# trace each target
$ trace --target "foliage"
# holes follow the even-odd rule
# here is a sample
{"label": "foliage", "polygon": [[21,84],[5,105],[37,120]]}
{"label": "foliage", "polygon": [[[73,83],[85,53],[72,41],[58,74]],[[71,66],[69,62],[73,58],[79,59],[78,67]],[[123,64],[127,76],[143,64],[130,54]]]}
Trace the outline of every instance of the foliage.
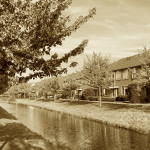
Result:
{"label": "foliage", "polygon": [[150,103],[150,97],[149,96],[145,96],[147,97],[144,97],[144,102],[146,103]]}
{"label": "foliage", "polygon": [[116,101],[122,101],[120,102],[128,101],[128,97],[123,95],[119,95],[121,96],[116,97]]}
{"label": "foliage", "polygon": [[109,97],[104,96],[106,97],[102,97],[102,101],[110,102],[114,102],[115,100],[115,98],[113,97],[107,96]]}
{"label": "foliage", "polygon": [[128,85],[128,89],[127,93],[129,101],[133,103],[139,103],[143,102],[142,95],[143,91],[142,90],[143,84],[141,82],[137,82],[136,81],[132,82],[132,83]]}
{"label": "foliage", "polygon": [[[85,40],[75,48],[68,52],[63,55],[65,56],[59,57],[57,53],[51,53],[53,47],[60,46],[62,45],[65,38],[69,36],[75,31],[83,24],[89,20],[96,12],[95,8],[91,9],[87,16],[79,16],[73,24],[68,15],[63,12],[68,8],[71,3],[71,0],[40,0],[36,1],[28,0],[1,0],[0,3],[0,65],[0,79],[7,81],[2,83],[6,86],[0,86],[0,90],[2,91],[7,88],[7,82],[16,76],[16,74],[19,74],[18,78],[19,82],[26,81],[33,78],[39,77],[41,78],[47,76],[56,76],[63,73],[67,71],[67,68],[61,67],[61,64],[65,62],[66,63],[70,57],[75,56],[80,54],[84,51],[84,47],[86,46],[88,41]],[[27,71],[27,68],[33,72],[27,76],[23,76],[21,75]],[[49,60],[44,59],[44,55],[49,55]],[[69,67],[74,67],[76,63],[73,62]],[[2,78],[1,76],[6,76]]]}
{"label": "foliage", "polygon": [[17,85],[15,85],[13,86],[8,89],[7,93],[11,95],[22,93],[29,93],[31,88],[30,84],[26,83],[21,83]]}
{"label": "foliage", "polygon": [[150,49],[144,48],[144,50],[142,50],[142,52],[138,55],[142,56],[140,58],[141,65],[141,69],[139,73],[137,73],[137,81],[139,81],[146,84],[148,82],[150,82]]}
{"label": "foliage", "polygon": [[64,88],[64,90],[63,88],[61,95],[62,93],[61,98],[66,99],[70,97],[70,91]]}
{"label": "foliage", "polygon": [[109,60],[111,60],[107,57],[100,54],[93,53],[92,57],[87,57],[87,61],[84,65],[84,67],[82,71],[82,76],[83,80],[85,80],[87,85],[96,89],[98,89],[99,97],[99,106],[101,107],[102,102],[101,104],[102,98],[101,100],[102,93],[102,89],[108,86],[110,82],[109,81],[110,70],[109,65],[110,67],[109,62],[110,64]]}
{"label": "foliage", "polygon": [[147,92],[148,87],[149,89],[150,77],[150,49],[144,48],[139,55],[140,60],[139,60],[141,63],[141,67],[139,73],[138,71],[136,75],[137,77],[134,82],[131,82],[133,83],[129,85],[128,95],[129,99],[133,102],[148,102],[150,101],[150,97],[149,92]]}
{"label": "foliage", "polygon": [[61,88],[59,83],[58,78],[56,78],[52,77],[54,78],[45,79],[39,82],[38,82],[33,86],[31,88],[30,92],[34,93],[34,97],[36,94],[36,98],[37,96],[39,101],[40,100],[47,101],[48,100],[48,96],[58,94]]}
{"label": "foliage", "polygon": [[60,85],[58,79],[57,78],[53,78],[51,82],[51,90],[53,94],[53,95],[58,94],[60,89]]}
{"label": "foliage", "polygon": [[74,98],[74,92],[78,87],[79,85],[72,79],[70,80],[65,84],[64,85],[62,93],[62,97],[66,98],[70,97]]}
{"label": "foliage", "polygon": [[95,93],[94,89],[90,88],[88,88],[84,90],[82,94],[82,99],[88,99],[89,96],[94,96],[95,94]]}
{"label": "foliage", "polygon": [[87,100],[94,101],[98,101],[98,96],[89,96],[88,95]]}
{"label": "foliage", "polygon": [[68,81],[64,86],[65,89],[67,90],[67,89],[71,91],[72,90],[76,90],[78,86],[78,84],[72,79]]}
{"label": "foliage", "polygon": [[8,87],[8,79],[7,75],[4,74],[0,72],[0,94],[3,94]]}
{"label": "foliage", "polygon": [[87,61],[85,62],[84,67],[82,71],[82,79],[86,81],[86,85],[87,85],[94,88],[102,87],[106,87],[108,85],[109,81],[109,58],[105,56],[103,56],[100,54],[93,53],[92,57],[87,57]]}
{"label": "foliage", "polygon": [[37,83],[32,87],[32,91],[38,93],[38,96],[41,96],[39,97],[43,96],[47,97],[47,96],[51,91],[51,79],[47,79],[43,80]]}

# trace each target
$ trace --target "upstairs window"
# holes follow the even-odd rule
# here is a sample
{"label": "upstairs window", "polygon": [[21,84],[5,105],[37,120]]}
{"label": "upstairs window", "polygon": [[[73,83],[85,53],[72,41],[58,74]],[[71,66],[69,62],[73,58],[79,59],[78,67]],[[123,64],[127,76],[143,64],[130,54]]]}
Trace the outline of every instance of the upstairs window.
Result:
{"label": "upstairs window", "polygon": [[128,79],[128,69],[124,70],[123,69],[122,75],[123,80],[124,79]]}
{"label": "upstairs window", "polygon": [[136,68],[133,68],[132,71],[132,77],[131,75],[132,79],[135,79],[137,76],[137,72]]}
{"label": "upstairs window", "polygon": [[109,80],[114,81],[115,77],[115,73],[113,72],[112,71],[109,77]]}
{"label": "upstairs window", "polygon": [[116,79],[117,80],[121,80],[121,71],[116,71],[116,77],[115,75]]}

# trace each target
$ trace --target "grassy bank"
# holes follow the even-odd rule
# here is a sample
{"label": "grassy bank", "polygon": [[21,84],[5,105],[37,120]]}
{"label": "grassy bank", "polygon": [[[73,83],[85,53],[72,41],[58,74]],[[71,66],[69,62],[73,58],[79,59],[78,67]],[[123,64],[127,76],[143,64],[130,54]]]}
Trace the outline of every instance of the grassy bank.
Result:
{"label": "grassy bank", "polygon": [[121,127],[129,129],[145,134],[150,134],[150,113],[147,106],[130,105],[126,104],[127,105],[118,104],[106,103],[108,104],[103,104],[102,108],[98,108],[98,103],[84,102],[62,102],[60,101],[56,102],[50,101],[52,102],[42,102],[38,101],[22,100],[18,100],[15,102],[23,104],[30,105],[37,107],[60,112],[63,112],[68,114],[73,115],[91,120],[98,121],[96,122],[101,122],[112,125],[112,126]]}

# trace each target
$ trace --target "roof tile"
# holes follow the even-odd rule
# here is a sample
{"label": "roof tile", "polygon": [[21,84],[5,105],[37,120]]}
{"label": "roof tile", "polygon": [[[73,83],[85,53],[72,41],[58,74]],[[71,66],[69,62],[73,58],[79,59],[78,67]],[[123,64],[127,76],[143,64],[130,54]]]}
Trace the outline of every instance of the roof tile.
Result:
{"label": "roof tile", "polygon": [[123,69],[130,68],[137,66],[140,66],[142,64],[142,60],[140,59],[142,59],[142,55],[138,54],[136,55],[124,58],[121,59],[111,64],[111,69],[112,71],[119,70]]}

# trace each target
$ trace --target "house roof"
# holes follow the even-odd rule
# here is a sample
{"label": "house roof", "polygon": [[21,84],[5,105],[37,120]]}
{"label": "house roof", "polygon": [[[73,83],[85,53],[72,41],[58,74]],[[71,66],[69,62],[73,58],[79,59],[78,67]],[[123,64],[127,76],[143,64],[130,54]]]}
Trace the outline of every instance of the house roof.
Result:
{"label": "house roof", "polygon": [[112,71],[119,70],[123,69],[130,68],[134,67],[139,66],[142,64],[142,55],[138,54],[136,55],[124,58],[121,59],[111,64],[111,69]]}

